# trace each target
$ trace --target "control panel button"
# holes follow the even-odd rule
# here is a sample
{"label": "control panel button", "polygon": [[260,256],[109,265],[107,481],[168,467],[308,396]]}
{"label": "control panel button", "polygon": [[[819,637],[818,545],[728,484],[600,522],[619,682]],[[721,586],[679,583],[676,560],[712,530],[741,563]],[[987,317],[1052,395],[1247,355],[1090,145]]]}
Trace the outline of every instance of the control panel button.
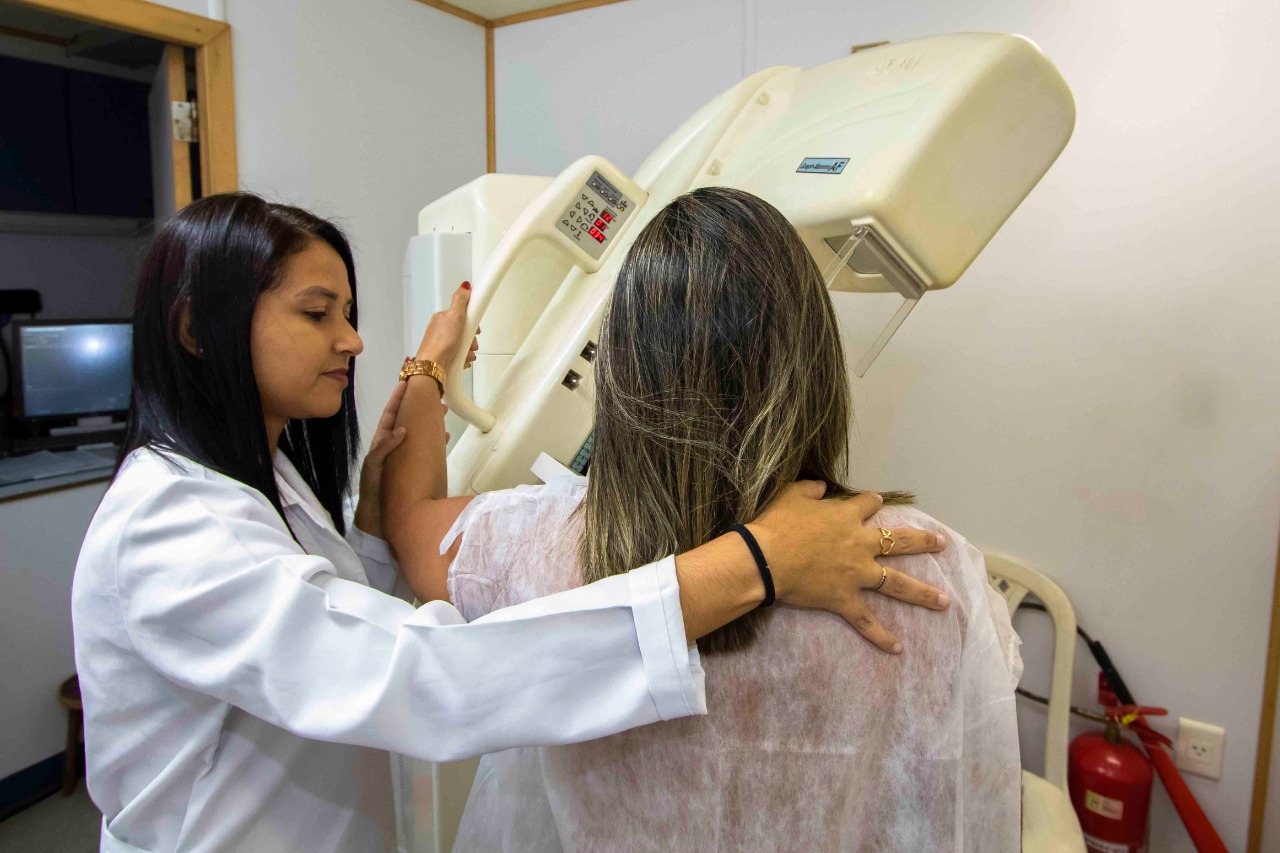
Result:
{"label": "control panel button", "polygon": [[556,225],[557,230],[595,259],[601,258],[611,239],[615,235],[609,232],[610,225],[621,226],[628,217],[632,202],[598,172],[594,172],[581,188],[562,215]]}

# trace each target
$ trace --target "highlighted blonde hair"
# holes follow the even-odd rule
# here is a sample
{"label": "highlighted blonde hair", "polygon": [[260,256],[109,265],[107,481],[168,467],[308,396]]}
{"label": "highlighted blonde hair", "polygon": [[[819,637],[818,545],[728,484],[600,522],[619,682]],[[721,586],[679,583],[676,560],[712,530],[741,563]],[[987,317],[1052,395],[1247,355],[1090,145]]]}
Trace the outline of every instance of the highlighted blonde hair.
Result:
{"label": "highlighted blonde hair", "polygon": [[[785,486],[801,478],[825,481],[829,495],[846,496],[857,493],[845,486],[850,409],[849,384],[835,313],[818,269],[795,229],[776,208],[749,193],[727,188],[703,188],[675,199],[645,226],[625,258],[603,323],[596,374],[595,443],[583,511],[585,524],[579,555],[587,583],[690,549],[726,532],[730,524],[752,520]],[[745,647],[769,611],[755,611],[703,639],[704,652]]]}

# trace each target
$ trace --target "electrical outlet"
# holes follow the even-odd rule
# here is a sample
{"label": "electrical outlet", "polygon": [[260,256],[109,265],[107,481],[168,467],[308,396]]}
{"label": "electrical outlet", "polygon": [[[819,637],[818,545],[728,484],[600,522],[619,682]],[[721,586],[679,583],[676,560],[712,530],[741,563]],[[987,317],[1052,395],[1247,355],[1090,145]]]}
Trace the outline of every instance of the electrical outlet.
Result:
{"label": "electrical outlet", "polygon": [[1179,718],[1179,727],[1176,745],[1176,761],[1178,768],[1187,772],[1213,779],[1221,779],[1225,745],[1225,732],[1222,727],[1185,718]]}

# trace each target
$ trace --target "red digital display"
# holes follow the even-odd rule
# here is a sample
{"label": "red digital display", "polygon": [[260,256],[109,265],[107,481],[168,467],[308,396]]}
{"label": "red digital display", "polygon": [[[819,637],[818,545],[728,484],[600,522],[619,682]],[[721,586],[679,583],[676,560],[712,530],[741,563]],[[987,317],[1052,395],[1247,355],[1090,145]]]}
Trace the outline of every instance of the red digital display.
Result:
{"label": "red digital display", "polygon": [[601,219],[597,219],[594,226],[602,231],[606,229],[607,227],[606,223]]}
{"label": "red digital display", "polygon": [[598,242],[603,242],[605,238],[604,234],[595,228],[594,227],[589,230],[589,234]]}
{"label": "red digital display", "polygon": [[612,221],[613,216],[610,212],[606,210],[601,215],[602,220],[607,223]]}

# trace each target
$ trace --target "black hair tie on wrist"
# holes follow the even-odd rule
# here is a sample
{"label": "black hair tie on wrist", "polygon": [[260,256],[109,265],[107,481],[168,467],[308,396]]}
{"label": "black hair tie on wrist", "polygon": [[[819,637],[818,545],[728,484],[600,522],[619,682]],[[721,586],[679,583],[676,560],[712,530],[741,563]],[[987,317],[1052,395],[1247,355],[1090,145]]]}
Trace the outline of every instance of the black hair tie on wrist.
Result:
{"label": "black hair tie on wrist", "polygon": [[765,588],[765,596],[763,602],[758,606],[762,608],[771,606],[775,600],[775,589],[771,573],[762,551],[755,538],[743,524],[735,524],[729,529],[741,535],[750,551],[755,561]]}

